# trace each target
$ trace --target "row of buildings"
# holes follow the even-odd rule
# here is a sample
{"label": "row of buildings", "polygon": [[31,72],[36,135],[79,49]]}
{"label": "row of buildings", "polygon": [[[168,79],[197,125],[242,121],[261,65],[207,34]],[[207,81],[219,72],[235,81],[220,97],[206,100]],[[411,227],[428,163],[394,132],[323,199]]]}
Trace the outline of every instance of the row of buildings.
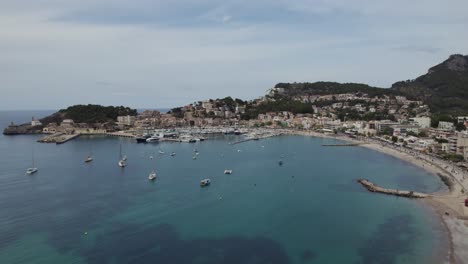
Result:
{"label": "row of buildings", "polygon": [[[237,99],[227,98],[201,101],[174,109],[170,112],[164,113],[154,110],[146,110],[135,116],[118,116],[115,122],[110,122],[103,124],[89,124],[75,123],[71,120],[67,119],[58,124],[50,124],[43,128],[43,133],[55,133],[59,132],[72,133],[93,133],[120,130],[143,131],[149,131],[157,128],[229,126],[261,127],[280,128],[311,129],[331,133],[341,132],[351,134],[357,134],[369,136],[383,135],[389,137],[397,143],[423,151],[438,153],[445,153],[460,154],[468,159],[468,133],[456,131],[454,123],[450,122],[439,122],[436,128],[431,127],[431,120],[428,106],[419,101],[411,101],[402,96],[380,96],[371,97],[365,94],[357,93],[352,93],[328,95],[312,95],[296,96],[291,99],[308,104],[314,110],[306,114],[295,114],[288,111],[264,112],[248,119],[242,118],[248,107],[256,107],[266,102],[276,100],[271,94],[282,93],[281,88],[276,88],[265,96],[248,102]],[[459,124],[468,125],[468,117],[460,116],[457,120]],[[41,125],[39,121],[32,119],[31,126]]]}

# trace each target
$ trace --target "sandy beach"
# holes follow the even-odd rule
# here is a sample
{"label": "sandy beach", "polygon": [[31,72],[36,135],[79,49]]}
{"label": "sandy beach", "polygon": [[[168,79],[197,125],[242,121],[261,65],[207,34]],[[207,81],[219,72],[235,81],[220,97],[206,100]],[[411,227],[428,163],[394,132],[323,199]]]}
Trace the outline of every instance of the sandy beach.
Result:
{"label": "sandy beach", "polygon": [[379,142],[367,140],[363,141],[343,136],[338,136],[306,131],[296,131],[292,130],[287,132],[288,134],[309,136],[342,140],[352,143],[361,144],[356,147],[363,147],[387,154],[408,162],[425,170],[436,177],[440,174],[449,176],[453,183],[452,188],[433,193],[427,198],[423,199],[424,203],[434,208],[438,214],[446,228],[449,236],[450,244],[450,251],[446,258],[449,263],[468,263],[468,207],[464,206],[464,199],[467,198],[466,191],[468,188],[468,183],[465,179],[466,177],[462,171],[453,169],[450,165],[439,160],[435,160],[431,157],[418,153],[407,151],[403,151]]}

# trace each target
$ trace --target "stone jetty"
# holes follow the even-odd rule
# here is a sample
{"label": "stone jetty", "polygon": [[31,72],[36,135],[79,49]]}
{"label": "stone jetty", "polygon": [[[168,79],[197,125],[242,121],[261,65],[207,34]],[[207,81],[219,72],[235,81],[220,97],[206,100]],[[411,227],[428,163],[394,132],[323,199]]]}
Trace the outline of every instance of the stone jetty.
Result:
{"label": "stone jetty", "polygon": [[42,143],[51,143],[62,144],[76,138],[80,136],[80,134],[70,134],[58,133],[54,133],[54,134],[43,136],[45,137],[43,137],[36,141]]}
{"label": "stone jetty", "polygon": [[429,196],[429,195],[422,193],[411,191],[393,189],[389,189],[380,187],[373,183],[367,180],[363,179],[359,179],[358,182],[371,192],[376,192],[385,194],[390,195],[405,197],[410,198],[425,198]]}

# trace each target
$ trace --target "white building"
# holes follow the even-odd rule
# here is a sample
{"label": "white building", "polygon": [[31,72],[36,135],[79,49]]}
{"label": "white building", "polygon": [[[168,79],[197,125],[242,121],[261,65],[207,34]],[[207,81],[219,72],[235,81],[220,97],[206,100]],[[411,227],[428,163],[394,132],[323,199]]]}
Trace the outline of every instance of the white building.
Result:
{"label": "white building", "polygon": [[65,119],[61,122],[60,126],[65,127],[73,127],[74,123],[75,122],[71,119]]}
{"label": "white building", "polygon": [[246,107],[244,106],[237,105],[235,110],[236,114],[244,114],[246,109]]}
{"label": "white building", "polygon": [[389,120],[383,120],[375,122],[375,126],[377,131],[380,132],[384,131],[387,128],[391,128],[391,126],[399,125],[399,123],[398,122],[394,122]]}
{"label": "white building", "polygon": [[454,124],[450,122],[448,122],[440,121],[438,127],[440,129],[449,130],[453,130],[454,128]]}
{"label": "white building", "polygon": [[417,125],[419,125],[422,129],[427,128],[429,128],[431,124],[431,120],[430,117],[416,117],[412,118],[409,118],[409,121],[414,124]]}
{"label": "white building", "polygon": [[412,132],[418,135],[420,127],[419,126],[411,125],[395,125],[390,127],[394,128],[393,129],[393,134],[394,136],[398,136],[402,135],[405,136],[410,132]]}
{"label": "white building", "polygon": [[31,122],[31,126],[33,126],[34,127],[35,126],[39,126],[43,124],[38,120],[37,120],[33,117]]}
{"label": "white building", "polygon": [[206,111],[211,111],[213,108],[213,104],[209,101],[204,101],[202,102],[202,106],[205,110],[206,108]]}
{"label": "white building", "polygon": [[117,122],[119,125],[123,125],[132,126],[135,122],[135,116],[132,116],[129,115],[125,116],[118,116],[117,118]]}
{"label": "white building", "polygon": [[343,103],[339,102],[338,103],[334,103],[332,104],[332,108],[337,109],[338,108],[342,108],[343,107]]}

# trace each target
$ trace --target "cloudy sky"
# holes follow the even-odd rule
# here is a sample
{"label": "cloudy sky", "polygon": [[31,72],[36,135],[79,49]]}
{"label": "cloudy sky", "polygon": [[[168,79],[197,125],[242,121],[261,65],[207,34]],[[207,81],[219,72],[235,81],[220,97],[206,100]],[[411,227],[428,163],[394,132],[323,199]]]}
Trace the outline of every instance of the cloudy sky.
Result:
{"label": "cloudy sky", "polygon": [[394,82],[416,77],[454,53],[468,54],[468,1],[463,0],[260,0],[72,0],[0,0],[0,109],[56,109],[79,103],[93,103],[148,108],[163,108],[186,104],[200,99],[230,96],[251,99],[262,95],[277,82],[298,81],[319,81],[360,82],[387,88]]}

